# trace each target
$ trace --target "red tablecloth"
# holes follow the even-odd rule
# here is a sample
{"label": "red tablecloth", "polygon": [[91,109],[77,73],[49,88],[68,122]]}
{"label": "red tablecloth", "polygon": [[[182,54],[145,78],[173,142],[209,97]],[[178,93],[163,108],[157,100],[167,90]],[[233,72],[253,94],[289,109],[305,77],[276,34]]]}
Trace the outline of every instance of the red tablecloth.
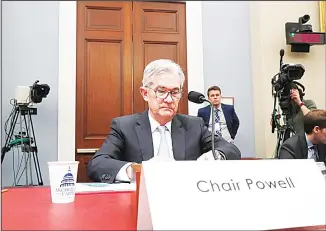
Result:
{"label": "red tablecloth", "polygon": [[136,230],[135,192],[126,192],[91,194],[82,194],[76,195],[75,202],[67,204],[51,204],[50,188],[44,187],[36,188],[11,188],[6,192],[2,193],[2,230],[12,230],[16,229],[25,230],[112,230]]}
{"label": "red tablecloth", "polygon": [[[94,230],[136,230],[136,199],[135,192],[100,193],[84,194],[77,194],[74,203],[66,204],[52,204],[50,193],[50,189],[46,187],[37,187],[33,188],[11,188],[6,192],[2,194],[2,230]],[[326,226],[321,226],[298,228],[292,230],[326,230]]]}

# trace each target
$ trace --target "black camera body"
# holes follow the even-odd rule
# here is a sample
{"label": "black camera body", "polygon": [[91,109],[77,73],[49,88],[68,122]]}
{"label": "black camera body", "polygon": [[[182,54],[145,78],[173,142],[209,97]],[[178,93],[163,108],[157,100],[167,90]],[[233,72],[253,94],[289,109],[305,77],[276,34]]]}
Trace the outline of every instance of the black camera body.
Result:
{"label": "black camera body", "polygon": [[[287,123],[290,117],[291,113],[291,107],[292,103],[291,102],[290,91],[294,88],[299,90],[300,95],[301,99],[304,95],[305,87],[301,84],[295,81],[301,79],[305,72],[305,67],[301,64],[283,64],[284,49],[280,50],[280,51],[280,71],[273,77],[271,82],[272,84],[272,93],[275,99],[274,107],[276,103],[276,98],[278,98],[279,104],[282,111],[282,115],[284,115]],[[275,108],[274,108],[272,118],[273,116],[273,121],[276,117],[275,112]],[[274,123],[275,124],[275,120]]]}
{"label": "black camera body", "polygon": [[45,84],[37,84],[39,83],[38,79],[31,87],[30,95],[32,103],[38,103],[42,102],[42,99],[47,97],[47,96],[49,93],[50,89],[49,85]]}

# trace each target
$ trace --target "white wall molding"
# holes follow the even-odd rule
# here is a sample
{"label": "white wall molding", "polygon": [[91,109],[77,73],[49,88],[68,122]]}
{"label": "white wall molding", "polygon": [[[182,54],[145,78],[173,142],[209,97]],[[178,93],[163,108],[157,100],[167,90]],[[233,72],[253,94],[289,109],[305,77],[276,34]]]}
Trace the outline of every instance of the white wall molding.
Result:
{"label": "white wall molding", "polygon": [[76,15],[76,1],[59,1],[59,65],[58,88],[58,161],[75,160],[75,122],[76,88]]}
{"label": "white wall molding", "polygon": [[[71,160],[75,160],[75,122],[76,112],[75,108],[76,104],[76,21],[77,1],[59,1],[59,58],[58,111],[58,161]],[[186,8],[187,53],[188,85],[188,90],[198,91],[204,93],[203,57],[202,30],[202,3],[199,1],[186,1]],[[189,103],[189,114],[196,115],[199,105],[193,103]]]}

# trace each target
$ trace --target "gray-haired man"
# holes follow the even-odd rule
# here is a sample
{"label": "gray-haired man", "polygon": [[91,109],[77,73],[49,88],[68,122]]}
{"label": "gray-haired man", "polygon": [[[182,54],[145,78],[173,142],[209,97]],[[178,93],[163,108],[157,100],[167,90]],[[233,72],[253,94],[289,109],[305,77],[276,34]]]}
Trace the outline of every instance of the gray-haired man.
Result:
{"label": "gray-haired man", "polygon": [[[148,104],[148,110],[142,113],[119,117],[112,120],[110,133],[102,146],[89,163],[87,169],[87,174],[91,180],[111,183],[115,181],[129,181],[132,177],[132,172],[131,163],[135,162],[138,163],[152,159],[163,160],[196,160],[200,157],[211,150],[211,134],[205,125],[203,119],[193,116],[176,114],[179,102],[182,96],[182,89],[185,79],[184,73],[179,65],[170,60],[162,59],[151,62],[147,65],[144,71],[142,85],[140,92],[143,98]],[[227,142],[223,138],[215,136],[215,147],[218,152],[223,154],[228,159],[240,159],[241,154],[236,146]]]}

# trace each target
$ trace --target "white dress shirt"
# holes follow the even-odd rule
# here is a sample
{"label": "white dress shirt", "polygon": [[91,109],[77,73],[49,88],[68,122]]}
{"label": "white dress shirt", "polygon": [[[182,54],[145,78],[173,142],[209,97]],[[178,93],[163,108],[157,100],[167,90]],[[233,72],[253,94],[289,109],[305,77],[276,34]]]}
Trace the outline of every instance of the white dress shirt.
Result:
{"label": "white dress shirt", "polygon": [[[218,113],[220,118],[219,124],[217,124],[215,125],[215,129],[216,129],[220,128],[222,136],[226,141],[231,142],[232,140],[232,139],[229,132],[224,114],[220,104],[218,108],[216,108],[220,110],[219,111]],[[212,117],[210,117],[209,128],[210,131],[212,131]],[[215,115],[214,117],[214,122],[215,120]]]}
{"label": "white dress shirt", "polygon": [[[157,156],[161,138],[161,136],[157,128],[161,125],[151,116],[149,112],[148,111],[149,122],[150,122],[152,138],[153,141],[154,157],[149,160],[155,159],[156,155]],[[130,181],[130,179],[126,171],[127,169],[132,163],[127,163],[120,169],[116,177],[116,181]],[[169,152],[171,159],[174,159],[172,143],[171,131],[171,121],[165,124],[166,128],[167,126],[166,137],[170,153]],[[201,155],[197,160],[215,160],[212,151],[210,151]],[[224,158],[226,158],[224,154],[219,152],[220,156]]]}
{"label": "white dress shirt", "polygon": [[314,159],[317,163],[318,157],[318,150],[316,149],[314,149],[314,145],[309,140],[306,134],[305,133],[306,143],[307,141],[308,152],[307,159]]}
{"label": "white dress shirt", "polygon": [[[148,110],[148,115],[151,128],[151,132],[152,136],[154,153],[154,158],[157,156],[160,143],[161,136],[157,128],[161,125],[151,116],[151,115],[149,111]],[[165,124],[165,125],[167,129],[166,133],[165,133],[170,153],[169,154],[172,160],[173,158],[174,160],[173,153],[172,143],[171,130],[171,121]],[[118,181],[128,181],[130,180],[127,174],[126,169],[133,163],[127,163],[120,169],[116,177],[117,182]]]}

